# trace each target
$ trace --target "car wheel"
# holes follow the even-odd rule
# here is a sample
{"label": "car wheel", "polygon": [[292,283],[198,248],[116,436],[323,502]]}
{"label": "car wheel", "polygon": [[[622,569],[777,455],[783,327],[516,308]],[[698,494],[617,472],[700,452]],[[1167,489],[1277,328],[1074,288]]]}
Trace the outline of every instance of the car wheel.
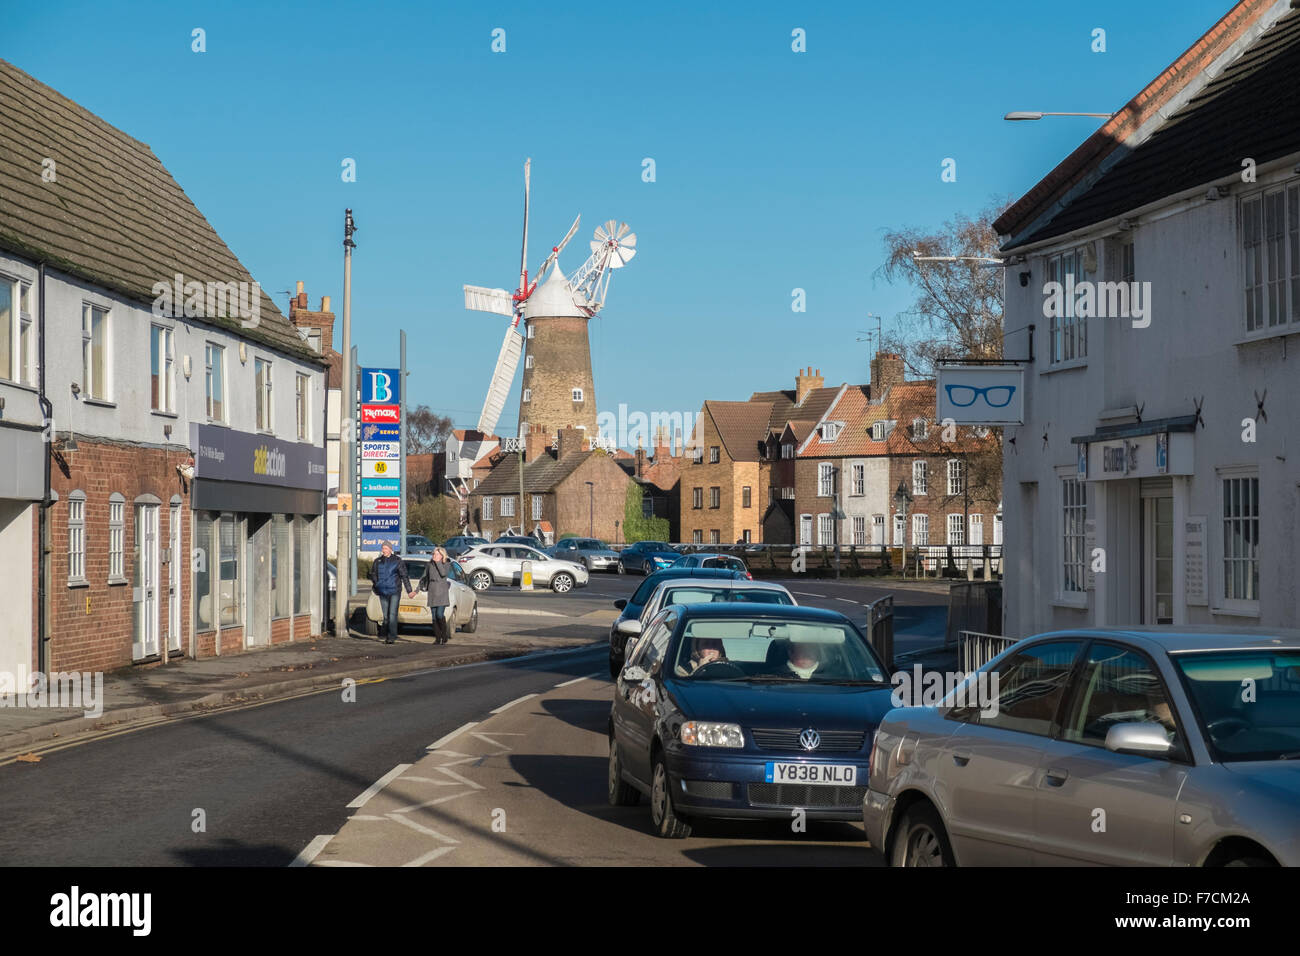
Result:
{"label": "car wheel", "polygon": [[479,613],[477,604],[475,604],[472,610],[469,620],[462,627],[462,631],[466,633],[472,633],[476,632],[478,623],[478,617]]}
{"label": "car wheel", "polygon": [[566,593],[572,589],[574,585],[573,577],[566,572],[560,572],[553,576],[551,583],[551,589],[557,593]]}
{"label": "car wheel", "polygon": [[649,565],[649,561],[643,561],[641,569],[642,576],[648,576],[650,572]]}
{"label": "car wheel", "polygon": [[471,576],[471,585],[475,590],[480,592],[488,590],[492,585],[493,581],[491,572],[485,570],[481,570],[474,572]]}
{"label": "car wheel", "polygon": [[933,808],[925,804],[918,804],[907,811],[894,842],[890,863],[897,867],[951,867],[956,865],[949,840],[939,815]]}
{"label": "car wheel", "polygon": [[608,764],[608,799],[611,806],[633,806],[639,803],[641,794],[637,789],[622,779],[622,769],[617,747],[612,736],[610,742],[610,752]]}
{"label": "car wheel", "polygon": [[651,804],[651,816],[656,833],[663,838],[678,839],[688,837],[691,832],[691,825],[677,814],[673,805],[664,755],[661,751],[655,757],[652,779]]}
{"label": "car wheel", "polygon": [[616,561],[616,570],[617,574],[621,575],[625,575],[627,573],[626,568],[622,560]]}
{"label": "car wheel", "polygon": [[1276,864],[1266,859],[1256,856],[1245,856],[1233,859],[1223,864],[1226,867],[1274,867]]}
{"label": "car wheel", "polygon": [[364,619],[364,633],[368,636],[377,637],[379,632],[379,623],[366,616]]}

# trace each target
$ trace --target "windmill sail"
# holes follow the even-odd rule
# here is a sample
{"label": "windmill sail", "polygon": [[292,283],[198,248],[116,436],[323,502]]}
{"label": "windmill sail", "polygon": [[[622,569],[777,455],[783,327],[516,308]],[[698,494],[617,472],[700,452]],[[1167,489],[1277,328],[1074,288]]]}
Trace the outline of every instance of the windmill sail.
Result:
{"label": "windmill sail", "polygon": [[506,316],[514,316],[514,306],[511,293],[503,289],[493,289],[468,285],[464,285],[465,307],[470,310],[488,312]]}
{"label": "windmill sail", "polygon": [[515,375],[523,347],[523,338],[512,326],[507,328],[490,385],[478,424],[478,430],[485,434],[493,434],[503,409]]}

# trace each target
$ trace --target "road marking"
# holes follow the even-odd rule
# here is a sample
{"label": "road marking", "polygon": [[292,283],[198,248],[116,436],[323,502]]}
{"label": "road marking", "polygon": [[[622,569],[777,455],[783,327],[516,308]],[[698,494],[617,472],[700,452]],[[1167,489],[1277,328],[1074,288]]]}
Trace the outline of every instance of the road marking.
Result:
{"label": "road marking", "polygon": [[470,787],[475,790],[481,790],[486,788],[484,786],[470,780],[443,766],[434,768],[445,774],[452,779]]}
{"label": "road marking", "polygon": [[802,596],[823,597],[823,595],[815,592],[810,592],[794,591],[791,593],[797,594]]}
{"label": "road marking", "polygon": [[455,849],[454,847],[442,847],[425,854],[409,862],[401,865],[404,867],[420,867],[433,860]]}
{"label": "road marking", "polygon": [[479,610],[480,615],[485,614],[499,614],[529,616],[553,617],[566,618],[571,616],[559,612],[530,609],[517,609],[497,607],[489,607],[480,605]]}
{"label": "road marking", "polygon": [[289,865],[289,867],[307,867],[332,839],[332,835],[317,835],[298,855]]}
{"label": "road marking", "polygon": [[347,808],[358,809],[364,806],[373,796],[379,792],[391,781],[413,766],[412,764],[399,764],[373,784],[351,802],[347,804]]}
{"label": "road marking", "polygon": [[554,685],[556,689],[565,687],[590,679],[594,679],[601,676],[600,672],[594,672],[594,673],[575,678],[571,680]]}
{"label": "road marking", "polygon": [[394,813],[389,813],[387,818],[447,844],[457,845],[459,841],[441,834],[412,820],[407,817],[399,816]]}
{"label": "road marking", "polygon": [[371,867],[371,864],[343,861],[322,861],[316,866],[329,867]]}
{"label": "road marking", "polygon": [[476,721],[470,721],[431,744],[426,749],[429,751],[437,750],[461,734],[479,723]]}
{"label": "road marking", "polygon": [[489,712],[494,715],[499,714],[515,705],[538,696],[536,693],[531,693],[506,703]]}
{"label": "road marking", "polygon": [[[417,782],[431,784],[437,786],[451,786],[455,785],[453,782],[423,777],[407,776],[402,778],[403,782]],[[477,758],[467,758],[467,760],[472,760]],[[458,763],[465,761],[456,761]]]}
{"label": "road marking", "polygon": [[355,814],[348,818],[351,820],[372,821],[378,821],[382,822],[385,818],[382,816],[370,814]]}
{"label": "road marking", "polygon": [[458,793],[430,800],[400,808],[391,812],[400,814],[435,806],[466,795],[473,791],[463,791]]}
{"label": "road marking", "polygon": [[861,604],[861,602],[851,599],[841,598],[836,598],[834,599],[848,603]]}

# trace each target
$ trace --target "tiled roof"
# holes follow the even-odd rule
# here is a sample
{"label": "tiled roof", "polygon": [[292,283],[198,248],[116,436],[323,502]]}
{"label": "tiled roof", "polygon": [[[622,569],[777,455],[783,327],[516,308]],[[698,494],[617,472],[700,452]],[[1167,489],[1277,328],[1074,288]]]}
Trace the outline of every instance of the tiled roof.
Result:
{"label": "tiled roof", "polygon": [[880,455],[887,454],[887,443],[872,441],[869,428],[873,422],[888,417],[886,408],[883,404],[871,405],[868,399],[867,386],[854,386],[844,390],[843,396],[826,414],[827,420],[842,421],[844,425],[834,442],[823,442],[820,435],[813,433],[805,448],[799,453],[799,457],[834,457]]}
{"label": "tiled roof", "polygon": [[[562,481],[570,475],[596,451],[574,453],[561,460],[554,457],[554,453],[549,450],[532,461],[527,462],[524,467],[524,493],[543,493],[551,491]],[[519,494],[518,455],[505,455],[490,474],[474,490],[474,494]]]}
{"label": "tiled roof", "polygon": [[772,407],[770,403],[752,400],[747,402],[708,401],[704,403],[714,422],[729,457],[734,461],[759,461],[759,443],[765,440]]}
{"label": "tiled roof", "polygon": [[[1300,10],[1291,9],[1215,77],[1207,80],[1203,71],[1233,46],[1274,5],[1273,0],[1243,0],[1186,52],[995,222],[997,232],[1011,237],[1004,250],[1039,241],[1118,216],[1153,201],[1241,172],[1241,159],[1251,156],[1259,165],[1300,150]],[[1175,96],[1197,81],[1206,84],[1136,148],[1126,143],[1143,125],[1152,122]],[[1034,223],[1108,161],[1114,163],[1093,184],[1045,221]]]}
{"label": "tiled roof", "polygon": [[[0,59],[0,217],[0,249],[37,261],[46,261],[55,269],[151,306],[157,281],[171,283],[178,272],[186,282],[253,282],[252,277],[149,148],[7,62]],[[202,321],[324,366],[327,359],[310,348],[263,289],[256,327],[242,328],[238,318],[207,317]],[[42,179],[43,161],[54,159],[54,181]]]}

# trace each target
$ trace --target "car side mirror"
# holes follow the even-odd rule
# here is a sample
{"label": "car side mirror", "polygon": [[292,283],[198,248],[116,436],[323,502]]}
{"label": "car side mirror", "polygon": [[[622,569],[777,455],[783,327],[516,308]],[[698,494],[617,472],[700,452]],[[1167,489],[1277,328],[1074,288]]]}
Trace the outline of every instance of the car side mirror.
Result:
{"label": "car side mirror", "polygon": [[644,669],[637,665],[629,665],[623,669],[621,676],[625,682],[634,683],[639,683],[649,678],[649,673]]}
{"label": "car side mirror", "polygon": [[1108,730],[1105,742],[1106,749],[1118,753],[1125,753],[1149,756],[1167,755],[1175,748],[1169,740],[1167,731],[1161,724],[1154,722],[1128,722],[1115,725]]}
{"label": "car side mirror", "polygon": [[616,629],[618,633],[629,636],[636,636],[641,634],[642,630],[642,626],[640,621],[635,619],[620,621],[617,625]]}
{"label": "car side mirror", "polygon": [[628,602],[627,599],[619,599],[614,602],[614,606],[618,609],[621,610],[625,608]]}

